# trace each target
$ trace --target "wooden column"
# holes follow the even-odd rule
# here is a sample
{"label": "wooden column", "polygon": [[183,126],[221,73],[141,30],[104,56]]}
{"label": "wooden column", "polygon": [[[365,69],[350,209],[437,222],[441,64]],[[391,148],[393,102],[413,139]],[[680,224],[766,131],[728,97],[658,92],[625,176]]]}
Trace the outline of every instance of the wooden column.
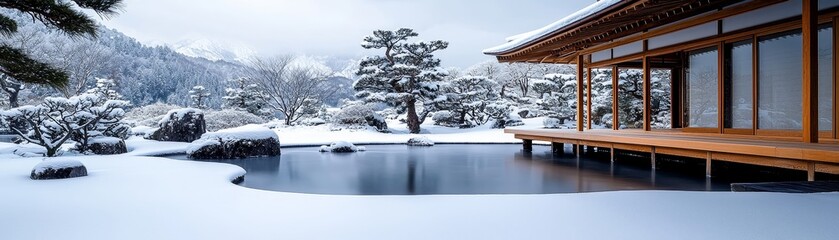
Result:
{"label": "wooden column", "polygon": [[803,122],[803,137],[802,141],[808,143],[818,143],[819,128],[818,125],[818,20],[818,0],[803,0],[802,13],[802,22],[803,56],[802,62],[803,70],[802,76],[803,106]]}
{"label": "wooden column", "polygon": [[815,172],[816,174],[815,167],[815,163],[813,162],[807,162],[807,171],[808,181],[815,181]]}
{"label": "wooden column", "polygon": [[523,140],[523,150],[526,152],[532,152],[533,148],[533,141],[531,140]]}
{"label": "wooden column", "polygon": [[651,95],[651,71],[648,57],[644,56],[642,60],[643,62],[643,106],[643,127],[644,131],[651,131]]}
{"label": "wooden column", "polygon": [[618,96],[619,90],[618,86],[619,80],[618,81],[619,75],[619,68],[615,65],[612,70],[612,98],[613,104],[612,108],[613,112],[613,130],[618,130],[620,122],[619,119],[619,109]]}
{"label": "wooden column", "polygon": [[707,152],[706,163],[706,177],[710,178],[712,175],[712,154],[711,152]]}
{"label": "wooden column", "polygon": [[554,142],[551,144],[552,148],[552,152],[555,153],[564,153],[564,144],[562,143],[558,143]]}
{"label": "wooden column", "polygon": [[592,104],[592,70],[591,68],[587,68],[587,74],[586,79],[587,83],[586,86],[586,90],[587,94],[586,95],[587,99],[586,103],[587,113],[587,129],[592,129]]}
{"label": "wooden column", "polygon": [[584,55],[579,55],[577,61],[577,92],[576,90],[577,96],[577,131],[584,131],[584,112],[583,105],[584,97],[583,99],[584,89],[584,80],[583,82],[584,74]]}

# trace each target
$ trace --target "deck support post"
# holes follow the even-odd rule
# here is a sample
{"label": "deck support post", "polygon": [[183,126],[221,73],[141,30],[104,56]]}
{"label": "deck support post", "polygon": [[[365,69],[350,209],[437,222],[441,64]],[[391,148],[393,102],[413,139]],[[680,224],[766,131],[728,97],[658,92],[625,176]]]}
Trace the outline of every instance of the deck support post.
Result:
{"label": "deck support post", "polygon": [[584,92],[584,79],[583,81],[584,75],[584,55],[579,55],[577,59],[577,87],[576,91],[577,95],[577,131],[584,131],[584,108],[583,106],[584,100],[583,96]]}
{"label": "deck support post", "polygon": [[808,181],[815,181],[815,172],[816,174],[815,167],[815,162],[807,162],[807,171]]}
{"label": "deck support post", "polygon": [[564,153],[564,144],[562,143],[558,143],[555,142],[551,143],[552,148],[552,152],[555,154],[559,154]]}
{"label": "deck support post", "polygon": [[616,148],[612,147],[610,149],[610,160],[613,164],[615,161],[615,149]]}
{"label": "deck support post", "polygon": [[655,147],[651,147],[651,169],[655,170],[656,168],[656,151]]}
{"label": "deck support post", "polygon": [[711,152],[707,152],[706,163],[706,178],[710,178],[712,175],[712,154]]}
{"label": "deck support post", "polygon": [[579,151],[578,146],[580,145],[572,144],[571,143],[572,147],[572,152],[575,156],[579,156],[579,152],[578,149]]}
{"label": "deck support post", "polygon": [[532,152],[533,148],[533,141],[531,140],[523,140],[523,150],[526,152]]}
{"label": "deck support post", "polygon": [[803,106],[803,125],[803,137],[802,141],[808,143],[818,143],[819,139],[818,114],[818,0],[803,0],[802,13],[802,23],[803,55],[802,64],[803,70],[802,74]]}

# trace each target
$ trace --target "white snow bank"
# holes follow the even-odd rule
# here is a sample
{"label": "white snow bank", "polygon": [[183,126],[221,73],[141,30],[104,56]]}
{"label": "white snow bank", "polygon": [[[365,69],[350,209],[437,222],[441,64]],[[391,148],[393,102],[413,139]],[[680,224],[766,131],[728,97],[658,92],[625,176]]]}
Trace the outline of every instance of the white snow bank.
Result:
{"label": "white snow bank", "polygon": [[80,167],[84,166],[80,161],[72,159],[59,159],[47,158],[36,165],[32,170],[34,174],[43,174],[46,170],[51,169],[55,170],[60,169]]}
{"label": "white snow bank", "polygon": [[91,144],[104,144],[115,145],[122,141],[124,141],[123,140],[119,138],[113,137],[99,136],[101,137],[96,137],[89,140],[88,142]]}
{"label": "white snow bank", "polygon": [[131,129],[131,133],[132,135],[141,136],[146,136],[151,134],[159,128],[146,126],[137,126],[132,128]]}
{"label": "white snow bank", "polygon": [[30,181],[28,172],[40,159],[13,158],[0,161],[0,223],[0,239],[30,239],[47,236],[58,236],[65,240],[93,239],[357,239],[627,239],[835,239],[839,232],[835,225],[839,210],[839,193],[807,194],[651,191],[634,191],[575,194],[519,195],[350,196],[311,195],[256,190],[234,185],[229,181],[245,173],[243,169],[234,165],[138,157],[121,158],[90,156],[83,160],[91,176],[65,181]]}
{"label": "white snow bank", "polygon": [[528,32],[520,34],[507,38],[508,42],[504,44],[483,50],[483,53],[493,55],[502,54],[514,50],[527,44],[539,40],[568,26],[599,12],[620,2],[622,0],[602,0],[594,3],[545,27]]}

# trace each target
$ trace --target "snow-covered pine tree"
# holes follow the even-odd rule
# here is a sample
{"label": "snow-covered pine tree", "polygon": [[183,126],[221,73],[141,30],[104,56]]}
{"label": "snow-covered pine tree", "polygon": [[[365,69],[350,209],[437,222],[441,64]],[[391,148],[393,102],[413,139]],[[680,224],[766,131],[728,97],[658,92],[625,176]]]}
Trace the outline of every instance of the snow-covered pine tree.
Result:
{"label": "snow-covered pine tree", "polygon": [[576,90],[576,76],[568,74],[548,74],[541,80],[532,81],[532,89],[540,98],[537,102],[545,116],[558,119],[562,122],[565,120],[574,119],[577,105]]}
{"label": "snow-covered pine tree", "polygon": [[90,89],[85,93],[89,94],[93,94],[98,96],[100,103],[104,103],[105,101],[112,100],[122,100],[123,96],[117,91],[117,85],[115,80],[107,78],[96,78],[96,86]]}
{"label": "snow-covered pine tree", "polygon": [[234,86],[225,90],[227,95],[223,97],[223,108],[227,108],[241,111],[245,111],[258,116],[267,116],[271,115],[271,112],[266,105],[265,96],[259,89],[258,85],[249,83],[248,78],[239,77],[228,81]]}
{"label": "snow-covered pine tree", "polygon": [[204,86],[198,85],[199,86],[195,86],[189,91],[191,102],[191,106],[200,109],[207,109],[207,100],[208,98],[211,94],[206,90]]}
{"label": "snow-covered pine tree", "polygon": [[15,108],[19,106],[19,97],[20,91],[24,89],[24,84],[0,72],[0,88],[7,94],[9,107],[11,108]]}
{"label": "snow-covered pine tree", "polygon": [[[447,82],[441,85],[441,93],[433,102],[437,109],[447,111],[451,114],[450,121],[461,127],[471,127],[478,125],[484,124],[490,119],[484,111],[488,102],[493,102],[499,99],[499,95],[497,91],[498,85],[494,80],[481,76],[463,76]],[[445,114],[439,114],[438,119]]]}
{"label": "snow-covered pine tree", "polygon": [[438,84],[446,75],[445,71],[440,69],[440,60],[434,57],[434,52],[448,48],[448,43],[444,41],[437,41],[410,43],[405,43],[409,38],[419,36],[413,29],[403,28],[396,31],[376,30],[372,36],[365,37],[362,44],[362,48],[384,50],[383,55],[369,56],[361,60],[358,72],[359,80],[355,82],[354,89],[358,92],[356,96],[371,102],[385,102],[405,109],[407,116],[407,124],[411,133],[420,133],[420,124],[425,119],[418,116],[416,107],[417,101],[437,98]]}
{"label": "snow-covered pine tree", "polygon": [[[17,10],[27,14],[34,20],[38,20],[46,25],[72,36],[79,36],[86,35],[95,37],[97,33],[97,23],[78,8],[91,9],[101,16],[115,15],[122,4],[122,0],[56,0],[54,1],[0,1],[0,8]],[[68,75],[60,70],[42,62],[33,59],[23,51],[5,44],[0,44],[0,72],[22,82],[51,85],[57,87],[64,87],[68,82]],[[8,36],[18,31],[18,25],[16,21],[0,13],[0,35]]]}

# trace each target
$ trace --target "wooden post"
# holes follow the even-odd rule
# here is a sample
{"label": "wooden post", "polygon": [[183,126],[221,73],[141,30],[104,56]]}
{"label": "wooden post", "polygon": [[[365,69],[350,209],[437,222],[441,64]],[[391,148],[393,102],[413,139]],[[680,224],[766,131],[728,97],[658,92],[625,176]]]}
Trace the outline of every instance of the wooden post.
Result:
{"label": "wooden post", "polygon": [[802,75],[803,107],[803,137],[802,141],[808,143],[818,143],[819,139],[818,114],[818,18],[818,0],[803,0],[802,17],[803,58],[802,61],[803,71]]}
{"label": "wooden post", "polygon": [[712,154],[711,152],[707,152],[706,163],[706,177],[709,178],[712,176]]}
{"label": "wooden post", "polygon": [[587,129],[592,129],[592,70],[591,68],[587,68],[587,72],[586,79],[587,82],[586,86],[586,90],[587,94],[586,95],[587,99],[586,103],[587,113]]}
{"label": "wooden post", "polygon": [[611,162],[615,162],[615,149],[616,148],[612,147],[610,149],[610,160]]}
{"label": "wooden post", "polygon": [[619,119],[619,109],[618,96],[619,90],[618,88],[619,68],[615,65],[612,70],[612,98],[613,104],[612,108],[613,112],[613,130],[618,130],[620,122]]}
{"label": "wooden post", "polygon": [[552,146],[552,152],[555,153],[564,153],[564,145],[563,143],[559,143],[553,142],[551,146]]}
{"label": "wooden post", "polygon": [[651,112],[651,71],[648,57],[644,56],[642,60],[643,72],[643,127],[644,131],[651,131]]}
{"label": "wooden post", "polygon": [[815,181],[815,163],[813,162],[807,162],[807,171],[808,181]]}
{"label": "wooden post", "polygon": [[583,105],[584,97],[583,99],[584,89],[584,67],[583,69],[584,63],[584,55],[579,55],[577,61],[577,89],[576,94],[577,92],[577,131],[584,131],[584,114]]}
{"label": "wooden post", "polygon": [[651,147],[651,169],[655,170],[656,168],[656,152],[655,147]]}
{"label": "wooden post", "polygon": [[533,148],[532,140],[523,140],[523,150],[526,152],[532,152]]}

